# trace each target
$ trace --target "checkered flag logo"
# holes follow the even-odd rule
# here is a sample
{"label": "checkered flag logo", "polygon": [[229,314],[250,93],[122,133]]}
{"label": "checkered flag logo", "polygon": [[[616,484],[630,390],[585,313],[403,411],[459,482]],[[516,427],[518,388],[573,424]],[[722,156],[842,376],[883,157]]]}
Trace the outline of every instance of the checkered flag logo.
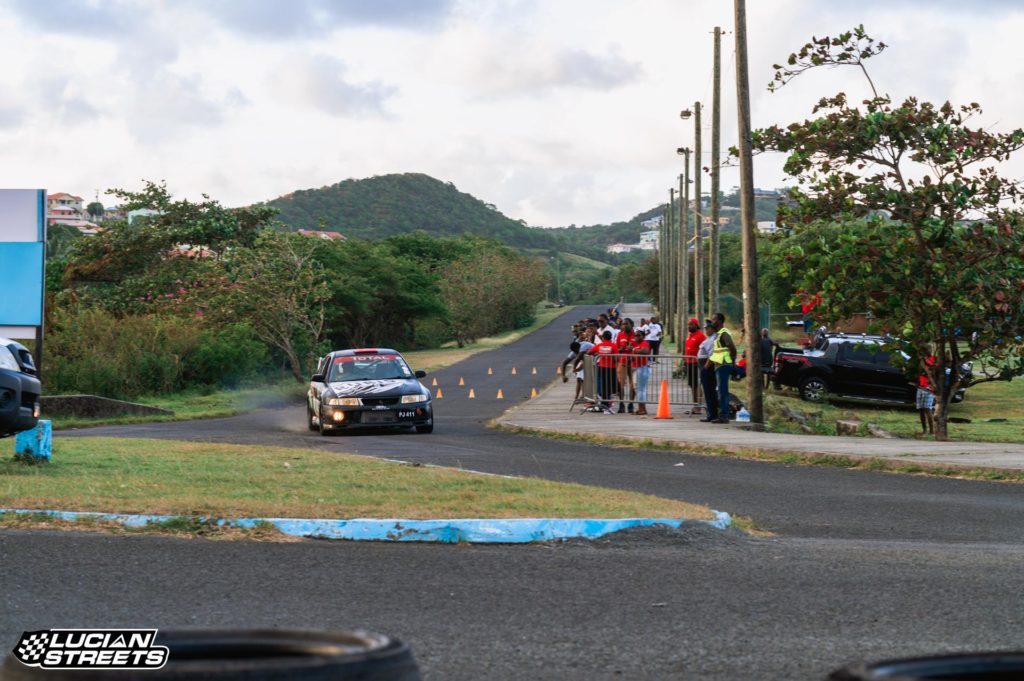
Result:
{"label": "checkered flag logo", "polygon": [[51,635],[49,631],[37,631],[35,632],[24,632],[19,642],[15,647],[13,652],[16,658],[24,664],[32,666],[38,666],[42,659],[49,644]]}

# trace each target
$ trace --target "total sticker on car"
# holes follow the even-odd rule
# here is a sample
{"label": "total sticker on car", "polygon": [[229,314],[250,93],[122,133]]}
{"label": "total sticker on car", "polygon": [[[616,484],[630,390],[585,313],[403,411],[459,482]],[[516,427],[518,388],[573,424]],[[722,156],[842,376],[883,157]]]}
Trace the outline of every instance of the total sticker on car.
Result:
{"label": "total sticker on car", "polygon": [[335,357],[334,363],[346,363],[358,361],[373,361],[398,360],[399,356],[395,354],[386,354],[382,355],[356,355]]}

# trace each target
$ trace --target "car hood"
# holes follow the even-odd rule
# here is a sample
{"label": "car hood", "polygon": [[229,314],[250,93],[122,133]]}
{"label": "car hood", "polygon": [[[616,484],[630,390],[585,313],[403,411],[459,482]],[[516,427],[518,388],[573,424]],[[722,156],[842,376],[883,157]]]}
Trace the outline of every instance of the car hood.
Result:
{"label": "car hood", "polygon": [[417,379],[404,379],[370,380],[336,382],[327,384],[330,391],[338,396],[365,396],[386,397],[422,393],[423,389]]}

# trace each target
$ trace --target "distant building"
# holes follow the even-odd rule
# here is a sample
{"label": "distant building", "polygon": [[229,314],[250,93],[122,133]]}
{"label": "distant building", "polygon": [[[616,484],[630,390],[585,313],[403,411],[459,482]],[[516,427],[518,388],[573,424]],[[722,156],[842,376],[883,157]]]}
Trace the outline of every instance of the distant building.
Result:
{"label": "distant building", "polygon": [[639,244],[635,245],[633,250],[652,251],[657,250],[657,241],[643,241]]}
{"label": "distant building", "polygon": [[606,248],[607,253],[616,254],[627,253],[637,248],[637,245],[617,243],[611,244]]}
{"label": "distant building", "polygon": [[662,226],[663,218],[662,216],[658,216],[641,222],[641,226],[649,230],[653,230],[658,229]]}
{"label": "distant building", "polygon": [[775,221],[757,221],[756,227],[758,232],[764,234],[773,234],[779,230]]}
{"label": "distant building", "polygon": [[642,246],[647,243],[655,244],[658,242],[660,235],[660,230],[650,230],[640,234],[640,245]]}
{"label": "distant building", "polygon": [[317,237],[326,240],[332,240],[345,241],[346,237],[339,232],[333,231],[326,231],[299,229],[298,234],[305,236]]}
{"label": "distant building", "polygon": [[48,212],[53,212],[57,209],[71,209],[78,215],[82,215],[84,211],[82,197],[76,196],[61,191],[56,193],[47,195],[47,206]]}
{"label": "distant building", "polygon": [[777,199],[780,197],[780,193],[776,190],[770,190],[754,188],[754,199]]}

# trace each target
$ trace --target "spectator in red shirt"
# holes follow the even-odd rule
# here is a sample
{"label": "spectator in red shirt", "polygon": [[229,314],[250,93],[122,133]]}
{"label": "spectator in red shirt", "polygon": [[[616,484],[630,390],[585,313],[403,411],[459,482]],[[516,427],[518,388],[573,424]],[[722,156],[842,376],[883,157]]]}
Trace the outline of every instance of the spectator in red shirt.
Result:
{"label": "spectator in red shirt", "polygon": [[694,403],[698,403],[698,385],[700,381],[700,369],[697,360],[700,345],[706,340],[706,336],[701,332],[697,318],[689,318],[688,323],[688,334],[685,340],[684,351],[685,359],[684,361],[687,381],[692,393],[692,399]]}
{"label": "spectator in red shirt", "polygon": [[[634,334],[634,325],[632,319],[627,318],[622,321],[619,335],[616,338],[617,353],[619,354],[617,370],[617,385],[619,400],[618,413],[634,413],[635,389],[632,370],[631,355],[635,343]],[[625,400],[631,398],[627,408]]]}
{"label": "spectator in red shirt", "polygon": [[612,334],[610,330],[605,330],[601,337],[601,341],[588,350],[587,354],[596,355],[597,392],[600,398],[598,405],[601,410],[610,412],[610,398],[614,388],[616,369],[616,361],[615,354],[618,348],[612,341]]}
{"label": "spectator in red shirt", "polygon": [[803,294],[803,303],[801,307],[803,319],[804,333],[808,335],[813,327],[813,319],[811,315],[813,310],[822,300],[821,293],[816,293],[813,297]]}

